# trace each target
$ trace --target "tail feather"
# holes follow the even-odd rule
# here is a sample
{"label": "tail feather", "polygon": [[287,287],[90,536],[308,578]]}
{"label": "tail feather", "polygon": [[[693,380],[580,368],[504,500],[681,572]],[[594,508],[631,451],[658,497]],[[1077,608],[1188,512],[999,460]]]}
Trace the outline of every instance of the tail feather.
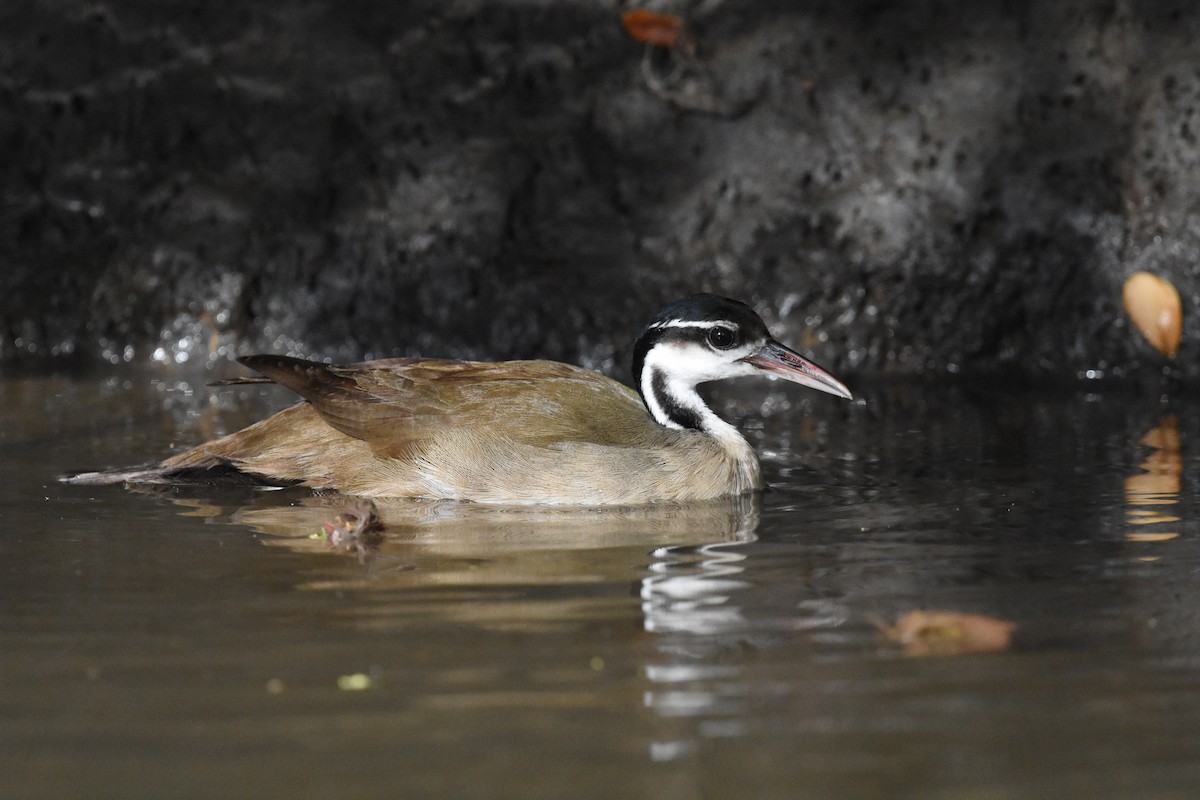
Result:
{"label": "tail feather", "polygon": [[205,384],[210,387],[222,387],[252,384],[272,384],[276,382],[271,379],[261,376],[245,376],[211,381]]}
{"label": "tail feather", "polygon": [[273,479],[241,470],[231,463],[223,460],[214,460],[209,463],[199,465],[167,466],[155,464],[99,471],[84,472],[60,476],[60,482],[75,485],[111,485],[115,484],[168,485],[206,484],[227,486],[234,485],[259,486],[296,486],[300,481]]}
{"label": "tail feather", "polygon": [[66,484],[83,485],[108,485],[126,483],[153,483],[166,482],[164,470],[157,464],[137,466],[97,471],[81,472],[60,476],[59,481]]}

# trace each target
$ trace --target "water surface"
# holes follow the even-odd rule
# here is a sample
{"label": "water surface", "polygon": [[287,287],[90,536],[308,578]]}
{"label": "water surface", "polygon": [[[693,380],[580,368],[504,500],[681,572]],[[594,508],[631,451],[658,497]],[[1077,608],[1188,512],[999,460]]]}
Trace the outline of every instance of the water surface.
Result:
{"label": "water surface", "polygon": [[[286,392],[255,387],[212,393],[194,379],[125,369],[118,374],[7,374],[0,383],[0,571],[0,765],[11,797],[692,797],[1191,798],[1200,779],[1200,557],[1193,442],[1200,425],[1196,405],[1169,387],[1023,391],[995,383],[856,385],[863,401],[852,405],[790,387],[749,383],[720,395],[722,406],[758,446],[774,489],[757,502],[610,514],[489,514],[444,503],[403,507],[376,552],[346,552],[314,537],[339,504],[297,492],[183,491],[152,493],[57,484],[60,471],[142,462],[241,425],[289,402]],[[917,657],[879,631],[913,609],[943,609],[1015,622],[1012,645],[996,652]]]}

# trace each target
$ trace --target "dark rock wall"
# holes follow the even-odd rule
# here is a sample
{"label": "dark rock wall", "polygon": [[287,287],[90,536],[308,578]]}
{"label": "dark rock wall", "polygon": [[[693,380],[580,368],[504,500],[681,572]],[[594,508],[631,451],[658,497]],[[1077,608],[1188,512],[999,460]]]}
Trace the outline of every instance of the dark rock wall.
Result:
{"label": "dark rock wall", "polygon": [[225,359],[235,352],[269,349],[347,358],[396,354],[561,358],[624,373],[631,337],[661,302],[702,288],[738,296],[762,309],[779,334],[838,371],[958,372],[1009,366],[1035,375],[1158,372],[1164,362],[1129,329],[1120,306],[1120,283],[1135,269],[1150,269],[1176,282],[1185,304],[1184,345],[1171,371],[1196,379],[1200,289],[1200,149],[1200,10],[1188,4],[1088,2],[720,2],[654,4],[689,19],[698,51],[646,51],[621,31],[619,4],[593,2],[180,2],[149,0],[107,3],[9,1],[0,10],[0,266],[0,356],[102,354],[110,359]]}

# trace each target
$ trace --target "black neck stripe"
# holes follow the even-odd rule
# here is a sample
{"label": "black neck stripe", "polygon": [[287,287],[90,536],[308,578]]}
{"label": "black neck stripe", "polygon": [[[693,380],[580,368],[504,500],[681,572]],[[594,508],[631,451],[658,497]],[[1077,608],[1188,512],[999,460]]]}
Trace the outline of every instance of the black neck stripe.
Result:
{"label": "black neck stripe", "polygon": [[666,376],[662,371],[655,369],[651,375],[650,389],[656,403],[670,421],[686,429],[703,430],[703,419],[697,411],[684,405],[668,390]]}

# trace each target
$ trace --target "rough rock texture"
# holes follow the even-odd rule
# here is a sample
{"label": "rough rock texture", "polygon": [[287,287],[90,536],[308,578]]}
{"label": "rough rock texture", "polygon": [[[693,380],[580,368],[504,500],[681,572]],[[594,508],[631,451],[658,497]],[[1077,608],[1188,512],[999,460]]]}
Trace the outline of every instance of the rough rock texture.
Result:
{"label": "rough rock texture", "polygon": [[651,3],[689,20],[697,52],[647,50],[622,32],[617,3],[512,1],[196,3],[132,0],[117,4],[13,0],[0,9],[0,245],[0,356],[103,354],[111,360],[227,358],[235,351],[270,349],[344,358],[396,354],[507,357],[539,355],[586,363],[623,375],[633,334],[662,301],[705,288],[756,303],[779,333],[837,371],[953,372],[1012,367],[1033,375],[1159,372],[1164,362],[1129,328],[1120,306],[1120,282],[1137,268],[1174,280],[1185,301],[1184,345],[1170,372],[1200,378],[1200,222],[1192,211],[1200,201],[1200,9],[1157,2]]}

